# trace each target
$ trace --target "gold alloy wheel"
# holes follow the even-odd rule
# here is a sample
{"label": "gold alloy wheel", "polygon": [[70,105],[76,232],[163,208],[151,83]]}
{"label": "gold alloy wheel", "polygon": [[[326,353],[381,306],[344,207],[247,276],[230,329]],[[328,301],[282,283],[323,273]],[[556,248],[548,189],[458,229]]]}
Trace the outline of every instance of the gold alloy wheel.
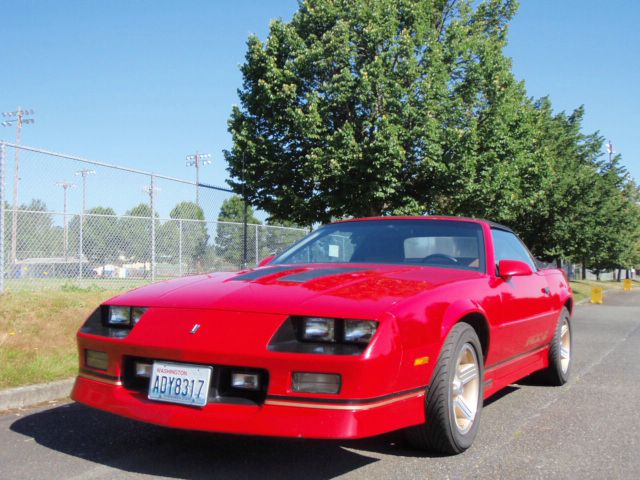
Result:
{"label": "gold alloy wheel", "polygon": [[562,372],[567,373],[570,362],[571,356],[571,335],[568,321],[565,317],[562,322],[560,336],[560,356]]}
{"label": "gold alloy wheel", "polygon": [[478,361],[477,356],[473,347],[470,343],[465,343],[462,348],[457,360],[455,372],[451,387],[451,399],[454,416],[457,429],[462,434],[467,433],[471,428],[475,419],[478,405],[480,385]]}

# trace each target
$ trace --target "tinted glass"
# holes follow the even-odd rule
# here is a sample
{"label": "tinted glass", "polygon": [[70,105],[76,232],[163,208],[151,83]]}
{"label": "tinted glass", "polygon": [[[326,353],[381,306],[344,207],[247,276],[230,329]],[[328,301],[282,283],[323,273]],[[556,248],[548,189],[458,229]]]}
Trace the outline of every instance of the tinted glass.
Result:
{"label": "tinted glass", "polygon": [[525,262],[531,266],[534,271],[536,270],[536,266],[531,256],[520,240],[512,233],[502,230],[492,229],[495,260],[497,265],[500,260],[517,260]]}
{"label": "tinted glass", "polygon": [[484,245],[481,225],[470,222],[435,220],[377,220],[348,222],[328,225],[317,230],[274,260],[271,264],[334,263],[373,263],[421,265],[484,271]]}

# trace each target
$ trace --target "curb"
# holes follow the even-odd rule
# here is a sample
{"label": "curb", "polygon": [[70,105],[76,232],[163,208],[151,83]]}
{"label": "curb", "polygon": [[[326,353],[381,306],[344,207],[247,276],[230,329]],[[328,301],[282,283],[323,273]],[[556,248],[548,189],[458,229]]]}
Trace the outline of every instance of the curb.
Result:
{"label": "curb", "polygon": [[4,390],[0,390],[0,411],[18,408],[30,407],[43,402],[62,399],[69,396],[75,380],[76,379],[72,378],[54,382],[18,387]]}

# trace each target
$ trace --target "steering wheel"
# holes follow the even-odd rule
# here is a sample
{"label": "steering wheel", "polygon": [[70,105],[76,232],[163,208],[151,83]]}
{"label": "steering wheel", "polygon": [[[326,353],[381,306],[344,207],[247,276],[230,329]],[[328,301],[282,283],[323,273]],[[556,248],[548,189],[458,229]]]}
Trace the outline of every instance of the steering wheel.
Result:
{"label": "steering wheel", "polygon": [[427,263],[431,263],[449,265],[458,263],[458,260],[454,257],[441,253],[437,253],[426,256],[422,260],[422,262]]}

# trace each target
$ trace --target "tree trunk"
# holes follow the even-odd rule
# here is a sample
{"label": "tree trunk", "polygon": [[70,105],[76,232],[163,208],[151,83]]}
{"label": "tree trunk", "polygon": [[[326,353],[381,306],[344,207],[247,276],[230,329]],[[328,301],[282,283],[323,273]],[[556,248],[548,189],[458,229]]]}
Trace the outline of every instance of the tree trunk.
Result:
{"label": "tree trunk", "polygon": [[581,278],[582,280],[586,280],[586,263],[585,259],[582,259],[581,268]]}
{"label": "tree trunk", "polygon": [[377,217],[382,216],[382,206],[374,204],[371,204],[369,208],[368,216],[373,217]]}
{"label": "tree trunk", "polygon": [[620,282],[621,280],[621,275],[622,269],[620,268],[618,268],[617,282]]}

